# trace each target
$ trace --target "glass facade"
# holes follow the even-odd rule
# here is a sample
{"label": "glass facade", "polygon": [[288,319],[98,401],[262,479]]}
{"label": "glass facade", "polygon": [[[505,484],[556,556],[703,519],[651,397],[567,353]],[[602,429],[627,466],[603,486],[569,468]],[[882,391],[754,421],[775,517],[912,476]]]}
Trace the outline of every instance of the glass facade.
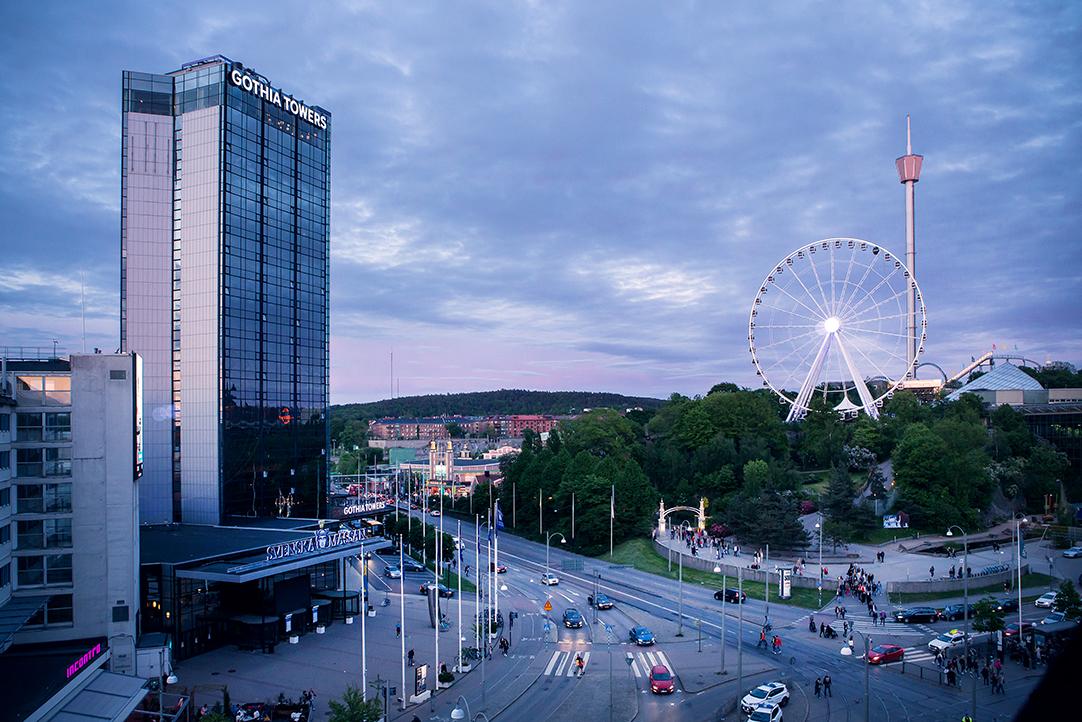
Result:
{"label": "glass facade", "polygon": [[[125,143],[129,143],[128,113],[172,116],[172,126],[171,281],[170,326],[161,340],[170,348],[168,375],[171,422],[173,520],[182,521],[181,498],[187,483],[185,456],[195,451],[183,448],[185,386],[208,383],[205,377],[194,380],[187,370],[182,330],[192,317],[185,309],[185,263],[193,274],[184,241],[205,225],[206,160],[192,154],[204,151],[208,108],[217,110],[217,289],[217,324],[218,454],[218,519],[225,524],[230,517],[321,516],[327,471],[329,331],[328,315],[330,131],[288,112],[268,96],[246,91],[229,80],[232,71],[252,72],[220,56],[189,65],[170,75],[124,73]],[[137,295],[122,281],[122,347],[127,348],[127,319]],[[130,231],[122,221],[122,276],[125,280]],[[185,134],[187,124],[190,136],[200,128],[200,149]],[[200,175],[186,171],[186,163],[199,167]]]}
{"label": "glass facade", "polygon": [[222,288],[222,489],[224,514],[267,516],[318,516],[325,468],[327,441],[329,147],[329,133],[296,118],[269,102],[229,84],[224,112]]}

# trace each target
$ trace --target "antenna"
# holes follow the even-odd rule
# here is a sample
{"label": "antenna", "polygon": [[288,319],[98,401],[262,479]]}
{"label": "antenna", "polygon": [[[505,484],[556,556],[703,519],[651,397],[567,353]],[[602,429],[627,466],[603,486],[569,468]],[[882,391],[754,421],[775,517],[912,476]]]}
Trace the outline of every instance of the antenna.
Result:
{"label": "antenna", "polygon": [[86,318],[85,279],[85,270],[81,272],[81,307],[82,329],[82,352],[86,354]]}
{"label": "antenna", "polygon": [[390,397],[393,399],[395,396],[395,386],[394,379],[395,381],[394,368],[394,359],[393,348],[390,352],[390,380],[391,384],[390,393]]}
{"label": "antenna", "polygon": [[906,118],[907,124],[907,140],[906,155],[912,155],[911,136],[911,127],[910,116],[908,113]]}

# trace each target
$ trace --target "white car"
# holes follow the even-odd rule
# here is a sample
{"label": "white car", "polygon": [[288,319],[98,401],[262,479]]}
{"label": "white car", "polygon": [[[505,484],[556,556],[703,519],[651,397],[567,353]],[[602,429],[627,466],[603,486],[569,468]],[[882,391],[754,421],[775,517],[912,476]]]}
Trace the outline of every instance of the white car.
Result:
{"label": "white car", "polygon": [[544,585],[550,586],[554,586],[559,584],[559,579],[555,574],[549,573],[543,573],[540,578],[540,582]]}
{"label": "white car", "polygon": [[1082,557],[1082,546],[1075,545],[1063,551],[1062,556],[1066,558],[1077,558]]}
{"label": "white car", "polygon": [[783,713],[780,704],[775,702],[765,702],[759,704],[747,718],[748,722],[778,722],[783,719]]}
{"label": "white car", "polygon": [[957,629],[953,629],[939,635],[928,643],[928,649],[933,653],[937,651],[945,653],[956,646],[965,642],[965,633]]}
{"label": "white car", "polygon": [[[783,706],[788,703],[790,694],[785,684],[780,682],[770,682],[759,686],[749,691],[741,700],[741,710],[747,715],[753,715],[761,704],[767,703],[771,706]],[[780,717],[765,717],[764,719],[780,719]]]}
{"label": "white car", "polygon": [[1034,601],[1035,606],[1039,608],[1052,608],[1054,605],[1057,598],[1057,592],[1046,592]]}
{"label": "white car", "polygon": [[397,564],[390,564],[385,567],[384,576],[393,579],[397,579],[401,578],[402,574],[401,570]]}
{"label": "white car", "polygon": [[437,509],[433,509],[430,511],[430,515],[433,516],[437,517],[441,515],[439,510]]}

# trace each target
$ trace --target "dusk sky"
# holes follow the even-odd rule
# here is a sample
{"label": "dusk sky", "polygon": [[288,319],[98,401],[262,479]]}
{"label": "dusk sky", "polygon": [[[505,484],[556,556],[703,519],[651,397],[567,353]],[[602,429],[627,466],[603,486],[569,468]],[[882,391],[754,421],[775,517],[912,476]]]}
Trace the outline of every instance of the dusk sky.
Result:
{"label": "dusk sky", "polygon": [[80,298],[85,280],[85,349],[118,347],[121,71],[169,72],[190,60],[221,53],[261,72],[275,86],[332,112],[331,402],[383,399],[391,393],[390,352],[402,395],[505,388],[597,390],[656,396],[703,393],[718,381],[757,384],[746,343],[748,310],[762,279],[785,254],[818,238],[862,237],[904,255],[904,196],[893,161],[905,151],[905,113],[912,113],[914,151],[926,157],[917,192],[917,274],[928,308],[927,358],[951,372],[997,343],[1037,361],[1082,359],[1082,3],[866,3],[579,2],[197,3],[4,3],[0,85],[0,212],[3,216],[0,346],[84,347]]}

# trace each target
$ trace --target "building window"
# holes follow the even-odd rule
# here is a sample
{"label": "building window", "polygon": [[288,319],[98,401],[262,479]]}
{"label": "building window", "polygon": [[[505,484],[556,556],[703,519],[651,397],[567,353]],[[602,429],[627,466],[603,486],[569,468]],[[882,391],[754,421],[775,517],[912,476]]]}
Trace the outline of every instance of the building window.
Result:
{"label": "building window", "polygon": [[72,547],[71,519],[47,519],[43,520],[18,520],[16,528],[17,534],[16,547],[18,550],[68,548]]}
{"label": "building window", "polygon": [[10,562],[0,566],[0,588],[2,588],[10,585],[11,581],[11,565]]}
{"label": "building window", "polygon": [[45,420],[44,440],[50,442],[67,441],[71,441],[71,412],[57,412],[55,413],[45,413]]}
{"label": "building window", "polygon": [[16,441],[21,442],[33,442],[42,440],[42,414],[38,413],[27,413],[21,412],[17,414],[17,428]]}
{"label": "building window", "polygon": [[18,402],[30,406],[71,406],[70,376],[18,376],[16,394]]}
{"label": "building window", "polygon": [[27,557],[17,557],[18,585],[22,587],[54,585],[70,585],[72,581],[72,556],[67,554]]}
{"label": "building window", "polygon": [[10,506],[11,500],[11,492],[10,488],[5,488],[0,491],[0,508]]}
{"label": "building window", "polygon": [[40,610],[28,620],[27,626],[71,625],[73,621],[73,596],[69,595],[53,595],[46,604],[44,608]]}
{"label": "building window", "polygon": [[71,483],[64,483],[62,484],[46,484],[44,487],[44,511],[47,513],[66,513],[72,511]]}
{"label": "building window", "polygon": [[6,413],[0,413],[0,432],[10,432],[10,414]]}
{"label": "building window", "polygon": [[71,447],[44,448],[44,476],[48,477],[67,476],[71,475]]}
{"label": "building window", "polygon": [[11,539],[11,531],[10,524],[6,524],[0,527],[0,544],[10,543]]}
{"label": "building window", "polygon": [[37,477],[42,477],[42,464],[43,454],[42,449],[16,449],[16,459],[17,465],[16,474],[18,478]]}
{"label": "building window", "polygon": [[6,470],[10,469],[10,451],[4,450],[6,451],[0,451],[0,470]]}

